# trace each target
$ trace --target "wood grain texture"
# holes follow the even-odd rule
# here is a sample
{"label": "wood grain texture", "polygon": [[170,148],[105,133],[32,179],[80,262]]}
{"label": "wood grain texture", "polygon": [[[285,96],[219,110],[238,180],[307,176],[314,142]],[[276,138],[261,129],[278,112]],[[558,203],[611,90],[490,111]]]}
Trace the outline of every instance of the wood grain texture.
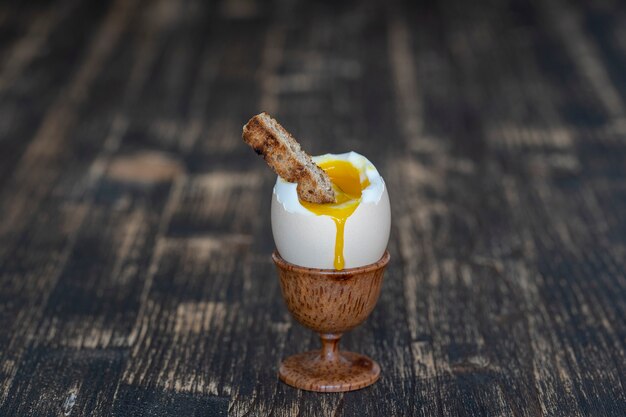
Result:
{"label": "wood grain texture", "polygon": [[[232,0],[80,1],[0,2],[0,416],[150,416],[183,415],[212,416],[626,416],[626,8],[622,1],[545,1],[329,2]],[[279,359],[319,347],[318,337],[292,320],[284,304],[273,263],[269,205],[274,176],[240,140],[242,123],[262,110],[270,112],[314,154],[355,150],[369,157],[386,179],[392,206],[391,257],[378,303],[367,322],[342,337],[342,347],[374,357],[382,369],[381,379],[370,388],[343,394],[319,394],[294,390],[277,380]]]}

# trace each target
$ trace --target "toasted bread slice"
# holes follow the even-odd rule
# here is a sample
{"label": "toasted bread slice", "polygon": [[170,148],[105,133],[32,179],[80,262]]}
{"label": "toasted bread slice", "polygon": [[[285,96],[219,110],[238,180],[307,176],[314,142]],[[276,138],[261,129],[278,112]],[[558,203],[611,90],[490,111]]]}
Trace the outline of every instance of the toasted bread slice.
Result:
{"label": "toasted bread slice", "polygon": [[314,163],[309,155],[301,149],[299,144],[279,123],[266,113],[262,113],[251,118],[243,128],[243,140],[254,149],[256,153],[262,156],[275,173],[287,181],[297,183],[297,192],[300,199],[311,203],[331,203],[335,201],[335,195],[330,178],[321,168]]}

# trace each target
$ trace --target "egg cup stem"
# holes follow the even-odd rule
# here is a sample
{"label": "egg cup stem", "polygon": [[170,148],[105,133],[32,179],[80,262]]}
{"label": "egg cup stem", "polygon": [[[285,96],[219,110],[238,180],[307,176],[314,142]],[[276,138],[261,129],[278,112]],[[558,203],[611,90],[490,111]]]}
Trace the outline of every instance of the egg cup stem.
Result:
{"label": "egg cup stem", "polygon": [[340,359],[338,346],[342,334],[320,334],[322,344],[321,357],[323,361],[331,363],[332,362],[336,362]]}
{"label": "egg cup stem", "polygon": [[374,361],[366,356],[357,353],[339,350],[339,341],[343,333],[361,324],[372,311],[378,299],[382,283],[384,270],[390,258],[387,251],[377,263],[360,267],[341,270],[317,269],[303,267],[286,262],[275,250],[273,257],[279,276],[282,295],[292,316],[303,325],[320,334],[322,349],[289,356],[280,364],[279,377],[284,382],[299,389],[322,392],[346,392],[366,387],[376,382],[380,375],[380,366]]}

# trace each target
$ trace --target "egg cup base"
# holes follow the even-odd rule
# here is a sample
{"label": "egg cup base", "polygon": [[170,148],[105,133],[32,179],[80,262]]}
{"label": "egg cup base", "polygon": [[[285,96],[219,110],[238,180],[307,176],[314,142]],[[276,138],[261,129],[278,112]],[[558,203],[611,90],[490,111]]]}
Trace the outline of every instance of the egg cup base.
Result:
{"label": "egg cup base", "polygon": [[279,370],[279,379],[289,385],[303,390],[319,392],[346,392],[361,389],[373,384],[379,379],[381,370],[379,365],[367,356],[353,352],[343,351],[337,352],[336,360],[332,361],[324,360],[323,351],[317,350],[298,354],[288,357],[281,362]]}

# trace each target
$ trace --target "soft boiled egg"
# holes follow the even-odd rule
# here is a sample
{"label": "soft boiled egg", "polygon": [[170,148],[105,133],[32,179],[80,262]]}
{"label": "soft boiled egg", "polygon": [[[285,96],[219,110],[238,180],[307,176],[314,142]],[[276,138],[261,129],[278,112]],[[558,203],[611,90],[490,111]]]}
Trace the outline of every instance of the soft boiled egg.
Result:
{"label": "soft boiled egg", "polygon": [[288,182],[278,176],[273,192],[271,211],[272,230],[277,250],[285,261],[304,267],[339,270],[368,265],[376,262],[383,256],[388,242],[390,230],[390,206],[388,194],[383,179],[374,166],[366,157],[354,152],[341,154],[329,154],[313,157],[314,162],[328,174],[333,184],[336,196],[336,203],[324,204],[316,204],[299,200],[296,189],[297,184]]}

